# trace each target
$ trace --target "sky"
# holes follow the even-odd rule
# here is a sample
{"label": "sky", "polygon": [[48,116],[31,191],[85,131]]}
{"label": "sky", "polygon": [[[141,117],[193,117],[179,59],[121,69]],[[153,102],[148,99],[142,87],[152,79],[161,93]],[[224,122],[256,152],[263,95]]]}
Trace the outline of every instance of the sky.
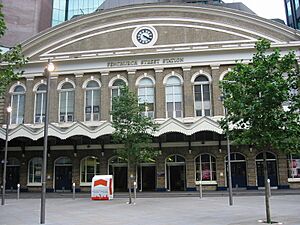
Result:
{"label": "sky", "polygon": [[268,19],[279,18],[285,21],[286,21],[285,11],[284,0],[223,0],[225,3],[240,2],[244,3],[245,5],[257,14],[257,15]]}

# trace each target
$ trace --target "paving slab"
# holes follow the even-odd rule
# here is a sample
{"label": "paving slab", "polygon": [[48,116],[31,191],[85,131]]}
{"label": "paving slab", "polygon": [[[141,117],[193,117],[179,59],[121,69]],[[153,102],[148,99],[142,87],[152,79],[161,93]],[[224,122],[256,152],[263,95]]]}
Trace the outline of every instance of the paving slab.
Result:
{"label": "paving slab", "polygon": [[[197,197],[190,197],[138,198],[135,205],[127,205],[127,198],[117,198],[110,201],[93,201],[88,198],[78,198],[74,200],[70,198],[51,198],[46,200],[46,224],[51,225],[130,225],[136,224],[137,225],[256,225],[263,224],[257,221],[265,219],[264,196],[236,196],[234,199],[234,206],[228,206],[228,197],[205,197],[201,199]],[[0,225],[34,225],[39,224],[40,214],[40,199],[34,198],[29,199],[7,199],[5,206],[0,206]],[[300,195],[277,195],[271,197],[271,210],[272,220],[280,222],[286,225],[300,225]]]}

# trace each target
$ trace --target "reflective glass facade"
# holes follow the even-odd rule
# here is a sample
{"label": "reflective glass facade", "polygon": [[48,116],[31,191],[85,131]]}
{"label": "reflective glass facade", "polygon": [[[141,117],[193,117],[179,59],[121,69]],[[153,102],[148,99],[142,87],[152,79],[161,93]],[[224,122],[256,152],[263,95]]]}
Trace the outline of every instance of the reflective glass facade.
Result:
{"label": "reflective glass facade", "polygon": [[73,16],[87,14],[94,12],[104,1],[105,0],[53,0],[53,4],[52,23],[52,27],[72,18]]}
{"label": "reflective glass facade", "polygon": [[296,29],[300,29],[300,0],[285,0],[286,15],[287,21],[287,25],[291,27]]}

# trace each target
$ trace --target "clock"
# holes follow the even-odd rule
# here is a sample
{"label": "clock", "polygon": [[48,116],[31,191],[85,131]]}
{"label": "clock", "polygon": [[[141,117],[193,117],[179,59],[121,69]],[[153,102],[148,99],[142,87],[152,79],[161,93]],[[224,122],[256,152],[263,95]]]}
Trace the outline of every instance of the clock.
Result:
{"label": "clock", "polygon": [[157,32],[155,28],[151,26],[141,26],[143,27],[138,27],[133,31],[132,36],[132,40],[134,44],[138,47],[146,47],[154,45],[157,39]]}
{"label": "clock", "polygon": [[146,44],[150,43],[153,39],[153,33],[150,29],[146,28],[142,28],[144,29],[139,30],[136,37],[137,41],[142,44]]}

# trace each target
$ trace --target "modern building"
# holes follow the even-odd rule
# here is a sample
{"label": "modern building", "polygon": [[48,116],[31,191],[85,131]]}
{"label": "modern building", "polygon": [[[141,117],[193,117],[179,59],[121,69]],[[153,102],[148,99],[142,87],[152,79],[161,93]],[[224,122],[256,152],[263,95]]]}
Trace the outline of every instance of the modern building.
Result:
{"label": "modern building", "polygon": [[300,10],[299,6],[300,6],[299,0],[285,0],[285,7],[286,11],[287,25],[295,29],[300,29]]}
{"label": "modern building", "polygon": [[[196,190],[201,179],[205,189],[214,190],[223,190],[227,188],[227,159],[226,140],[218,122],[224,115],[224,109],[220,100],[221,90],[218,84],[239,59],[248,64],[253,55],[255,42],[260,38],[271,40],[272,48],[280,48],[283,54],[293,49],[299,60],[300,33],[284,25],[244,12],[223,7],[203,4],[199,5],[172,3],[158,4],[131,5],[99,11],[91,14],[75,18],[45,31],[23,43],[24,54],[30,59],[24,70],[23,78],[11,84],[6,95],[5,104],[13,107],[9,123],[9,136],[7,182],[7,189],[14,188],[20,182],[22,190],[35,191],[40,190],[42,164],[46,79],[42,74],[49,58],[56,65],[56,69],[51,75],[49,142],[47,170],[47,191],[70,190],[74,181],[78,190],[89,191],[92,177],[96,174],[114,174],[114,190],[127,191],[127,162],[116,156],[115,150],[121,146],[111,141],[112,129],[110,111],[112,97],[118,95],[122,84],[138,94],[141,103],[146,101],[149,106],[144,112],[159,125],[158,130],[154,133],[152,146],[160,152],[157,158],[139,164],[137,176],[138,186],[141,191]],[[233,187],[252,189],[263,188],[262,153],[250,146],[241,146],[231,145]],[[273,186],[279,188],[300,187],[300,158],[287,156],[282,151],[271,151],[267,153],[269,177]],[[0,130],[1,147],[5,145],[5,124]],[[4,106],[0,112],[4,118]]]}

